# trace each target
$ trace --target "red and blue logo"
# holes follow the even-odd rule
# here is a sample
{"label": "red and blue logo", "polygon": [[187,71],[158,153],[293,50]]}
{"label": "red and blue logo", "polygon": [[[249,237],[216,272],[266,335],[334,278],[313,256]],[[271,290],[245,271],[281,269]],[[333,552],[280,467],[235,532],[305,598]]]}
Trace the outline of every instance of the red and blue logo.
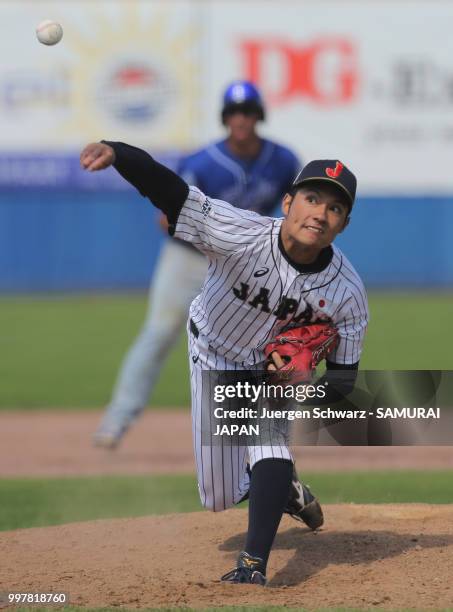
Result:
{"label": "red and blue logo", "polygon": [[103,82],[99,96],[107,111],[117,119],[131,123],[142,123],[151,121],[163,112],[174,97],[175,89],[170,78],[162,71],[142,61],[128,61],[114,68]]}

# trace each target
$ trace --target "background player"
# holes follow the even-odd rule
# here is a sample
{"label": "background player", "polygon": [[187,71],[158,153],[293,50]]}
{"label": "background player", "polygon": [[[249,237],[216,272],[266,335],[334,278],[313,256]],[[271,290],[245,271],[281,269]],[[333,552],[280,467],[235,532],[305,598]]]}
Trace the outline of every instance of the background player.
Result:
{"label": "background player", "polygon": [[[178,171],[187,183],[197,186],[211,197],[227,201],[239,208],[252,210],[263,215],[271,215],[278,208],[282,197],[288,190],[301,165],[294,153],[287,148],[259,136],[256,130],[257,122],[265,120],[265,107],[261,94],[252,83],[245,81],[234,81],[224,91],[221,119],[228,132],[225,139],[211,144],[183,160]],[[207,259],[189,243],[170,238],[163,246],[152,282],[147,315],[141,331],[125,358],[116,383],[111,401],[94,436],[94,443],[105,448],[115,448],[136,417],[144,410],[165,359],[178,337],[186,321],[190,303],[200,290],[207,271]]]}
{"label": "background player", "polygon": [[347,227],[356,192],[356,178],[339,160],[320,160],[307,164],[295,180],[293,187],[283,200],[284,219],[273,219],[240,210],[222,201],[211,199],[154,160],[142,150],[120,143],[92,143],[81,154],[81,165],[92,172],[114,164],[117,171],[166,214],[170,233],[193,244],[209,258],[209,270],[202,291],[191,304],[189,331],[192,401],[192,421],[199,490],[203,506],[215,511],[223,510],[249,496],[249,521],[245,549],[239,556],[237,567],[221,578],[225,581],[264,584],[269,553],[283,512],[290,512],[294,487],[292,457],[285,440],[268,445],[207,445],[202,436],[213,407],[213,399],[206,387],[206,371],[252,371],[264,366],[264,348],[275,335],[288,326],[329,319],[339,331],[340,341],[328,358],[326,377],[340,368],[350,375],[351,386],[355,380],[368,319],[367,298],[359,277],[345,255],[331,243]]}

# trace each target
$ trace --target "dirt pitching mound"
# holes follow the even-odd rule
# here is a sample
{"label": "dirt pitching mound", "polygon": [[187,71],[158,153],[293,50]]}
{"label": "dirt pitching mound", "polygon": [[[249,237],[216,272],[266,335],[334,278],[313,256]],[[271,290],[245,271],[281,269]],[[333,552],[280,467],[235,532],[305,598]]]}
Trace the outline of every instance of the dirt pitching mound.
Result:
{"label": "dirt pitching mound", "polygon": [[439,608],[453,605],[453,508],[449,506],[417,505],[333,505],[325,507],[326,527],[315,535],[285,516],[280,527],[268,568],[269,587],[219,583],[219,576],[232,568],[245,536],[246,510],[230,510],[219,515],[206,512],[130,519],[98,521],[0,533],[0,556],[2,562],[0,590],[68,592],[73,605],[138,607],[165,606],[188,606],[196,608],[225,605],[270,604],[314,608],[331,606],[397,608]]}

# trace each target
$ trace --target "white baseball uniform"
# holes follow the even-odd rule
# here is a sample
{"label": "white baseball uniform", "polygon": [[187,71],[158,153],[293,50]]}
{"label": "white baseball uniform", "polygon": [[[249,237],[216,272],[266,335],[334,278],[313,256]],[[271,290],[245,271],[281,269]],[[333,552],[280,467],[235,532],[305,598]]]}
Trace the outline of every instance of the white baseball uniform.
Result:
{"label": "white baseball uniform", "polygon": [[179,215],[174,236],[193,244],[209,258],[208,274],[202,290],[190,307],[189,343],[191,371],[193,434],[200,494],[203,505],[214,510],[222,510],[238,502],[248,490],[249,476],[246,467],[248,461],[251,468],[260,459],[277,457],[291,460],[291,453],[285,444],[262,446],[203,445],[202,434],[208,424],[201,422],[209,410],[204,404],[213,400],[204,390],[202,371],[207,370],[250,370],[262,368],[264,357],[263,350],[268,341],[288,325],[330,319],[339,331],[340,341],[328,358],[332,363],[349,365],[359,362],[368,319],[367,299],[363,285],[357,273],[340,249],[331,244],[314,265],[294,265],[287,257],[281,244],[280,229],[283,220],[260,216],[252,212],[238,209],[225,202],[209,198],[196,188],[192,187]]}
{"label": "white baseball uniform", "polygon": [[[177,340],[186,320],[190,303],[200,290],[206,274],[207,261],[198,251],[177,240],[167,240],[161,251],[149,292],[149,305],[146,318],[139,334],[123,360],[111,399],[94,438],[118,440],[131,424],[144,410],[168,353]],[[178,172],[187,183],[195,185],[213,197],[226,200],[238,208],[254,210],[265,215],[271,215],[289,188],[301,165],[296,156],[286,147],[266,139],[261,139],[262,147],[254,158],[241,159],[230,151],[225,140],[213,143],[182,160]]]}

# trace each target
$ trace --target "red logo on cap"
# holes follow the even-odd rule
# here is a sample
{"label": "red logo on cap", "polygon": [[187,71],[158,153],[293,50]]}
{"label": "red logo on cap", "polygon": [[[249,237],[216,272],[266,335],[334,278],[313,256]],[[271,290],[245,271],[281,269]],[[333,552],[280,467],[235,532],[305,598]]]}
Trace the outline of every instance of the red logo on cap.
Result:
{"label": "red logo on cap", "polygon": [[340,175],[344,167],[342,163],[338,160],[334,169],[328,167],[325,171],[327,175],[331,178],[338,178]]}

